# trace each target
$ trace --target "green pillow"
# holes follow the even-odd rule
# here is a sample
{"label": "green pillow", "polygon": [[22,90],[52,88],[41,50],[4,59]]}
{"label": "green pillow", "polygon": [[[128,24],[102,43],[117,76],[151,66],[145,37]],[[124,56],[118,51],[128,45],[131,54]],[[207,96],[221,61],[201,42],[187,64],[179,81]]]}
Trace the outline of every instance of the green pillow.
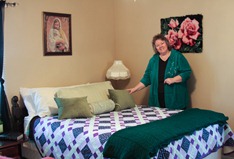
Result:
{"label": "green pillow", "polygon": [[125,109],[130,108],[136,107],[135,106],[135,104],[133,96],[126,90],[119,90],[109,89],[110,99],[112,99],[115,103],[115,109],[113,110],[118,111]]}
{"label": "green pillow", "polygon": [[74,118],[91,117],[94,115],[91,112],[90,106],[89,105],[87,101],[87,97],[78,97],[76,98],[54,98],[55,101],[58,107],[58,119]]}

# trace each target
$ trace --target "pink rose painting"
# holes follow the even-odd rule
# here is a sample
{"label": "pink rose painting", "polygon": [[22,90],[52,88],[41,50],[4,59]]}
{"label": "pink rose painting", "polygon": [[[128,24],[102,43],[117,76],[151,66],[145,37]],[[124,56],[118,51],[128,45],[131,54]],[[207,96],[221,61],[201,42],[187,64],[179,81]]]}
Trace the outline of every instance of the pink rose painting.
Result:
{"label": "pink rose painting", "polygon": [[191,53],[193,52],[198,53],[202,52],[202,20],[203,16],[199,14],[195,15],[189,15],[178,17],[172,17],[161,19],[161,33],[167,38],[174,49],[184,53]]}

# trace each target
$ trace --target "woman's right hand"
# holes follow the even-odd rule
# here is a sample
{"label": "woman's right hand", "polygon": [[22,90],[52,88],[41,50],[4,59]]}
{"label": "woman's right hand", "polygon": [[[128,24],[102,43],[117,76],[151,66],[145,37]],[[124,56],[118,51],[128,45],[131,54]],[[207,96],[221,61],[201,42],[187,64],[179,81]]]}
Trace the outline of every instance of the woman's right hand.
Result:
{"label": "woman's right hand", "polygon": [[140,82],[141,83],[138,83],[135,87],[127,89],[127,90],[129,93],[130,94],[134,93],[135,92],[143,89],[144,87],[145,89],[145,85],[144,84]]}
{"label": "woman's right hand", "polygon": [[126,90],[130,93],[128,94],[130,94],[134,93],[134,91],[135,93],[134,88],[130,88]]}

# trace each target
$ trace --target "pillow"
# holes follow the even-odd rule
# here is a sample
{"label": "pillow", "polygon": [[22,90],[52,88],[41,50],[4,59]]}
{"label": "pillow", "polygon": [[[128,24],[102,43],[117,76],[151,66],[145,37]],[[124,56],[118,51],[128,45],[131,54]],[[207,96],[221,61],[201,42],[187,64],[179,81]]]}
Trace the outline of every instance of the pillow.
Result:
{"label": "pillow", "polygon": [[104,113],[113,111],[115,107],[115,103],[111,100],[109,99],[107,100],[106,100],[95,102],[90,103],[91,112],[96,115]]}
{"label": "pillow", "polygon": [[58,108],[54,100],[54,95],[59,89],[64,88],[69,88],[76,87],[84,85],[88,85],[86,84],[81,84],[83,85],[78,85],[62,87],[49,87],[31,88],[27,88],[21,87],[20,90],[20,94],[23,100],[23,102],[25,106],[27,109],[29,116],[34,116],[38,115],[41,117],[49,115],[53,115],[58,114]]}
{"label": "pillow", "polygon": [[132,95],[126,90],[119,90],[109,89],[110,99],[112,99],[115,103],[115,109],[113,110],[117,111],[124,110],[122,109],[132,108],[136,106],[135,103],[135,102]]}
{"label": "pillow", "polygon": [[58,109],[56,104],[53,98],[54,98],[54,93],[60,88],[56,87],[58,88],[41,88],[33,89],[31,92],[32,98],[35,105],[36,113],[38,115],[41,117],[45,116],[54,115],[58,113]]}
{"label": "pillow", "polygon": [[63,88],[57,91],[55,95],[55,97],[62,98],[67,98],[80,97],[87,96],[87,99],[88,103],[98,102],[100,101],[107,100],[109,99],[108,95],[109,97],[108,89],[113,89],[113,87],[110,82],[111,81],[106,81],[104,82],[92,83],[88,85],[85,85],[77,87],[69,88]]}
{"label": "pillow", "polygon": [[76,118],[92,117],[94,115],[91,112],[89,105],[87,101],[87,97],[79,97],[77,98],[54,98],[55,102],[57,103],[58,109],[58,119]]}

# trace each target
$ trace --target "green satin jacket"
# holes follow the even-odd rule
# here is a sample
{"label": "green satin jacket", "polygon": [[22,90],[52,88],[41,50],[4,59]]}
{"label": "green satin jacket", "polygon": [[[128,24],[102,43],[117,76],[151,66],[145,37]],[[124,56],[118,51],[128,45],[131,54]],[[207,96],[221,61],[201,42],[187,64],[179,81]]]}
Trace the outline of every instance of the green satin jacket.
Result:
{"label": "green satin jacket", "polygon": [[[171,54],[168,60],[167,66],[166,67],[164,79],[168,78],[172,78],[178,75],[182,76],[182,82],[178,83],[175,83],[171,85],[165,84],[164,88],[165,96],[165,102],[166,108],[171,109],[184,109],[188,106],[189,102],[189,97],[187,87],[187,80],[190,78],[191,70],[190,66],[188,62],[185,57],[181,53],[177,51],[172,49]],[[148,104],[150,106],[160,107],[158,99],[158,73],[159,57],[160,59],[159,54],[154,54],[150,60],[141,81],[146,87],[150,85],[150,92]]]}

